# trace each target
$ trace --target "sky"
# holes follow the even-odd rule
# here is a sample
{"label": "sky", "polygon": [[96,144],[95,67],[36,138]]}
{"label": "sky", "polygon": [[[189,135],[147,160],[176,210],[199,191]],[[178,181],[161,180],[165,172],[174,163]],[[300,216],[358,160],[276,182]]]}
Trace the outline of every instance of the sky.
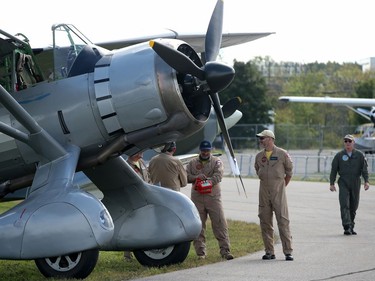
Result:
{"label": "sky", "polygon": [[[246,62],[258,56],[268,56],[276,62],[297,62],[301,63],[334,61],[339,63],[357,62],[375,55],[374,21],[372,0],[313,0],[224,0],[224,15],[223,32],[275,32],[271,35],[245,44],[222,49],[220,53],[220,60],[229,64],[234,60]],[[12,34],[22,33],[28,37],[32,47],[43,47],[52,44],[51,24],[64,22],[73,24],[94,43],[139,36],[156,32],[169,28],[181,33],[192,32],[205,33],[217,0],[191,0],[187,1],[175,0],[116,0],[96,1],[64,0],[60,1],[40,0],[31,1],[20,0],[16,1],[5,1],[1,5],[0,29]]]}

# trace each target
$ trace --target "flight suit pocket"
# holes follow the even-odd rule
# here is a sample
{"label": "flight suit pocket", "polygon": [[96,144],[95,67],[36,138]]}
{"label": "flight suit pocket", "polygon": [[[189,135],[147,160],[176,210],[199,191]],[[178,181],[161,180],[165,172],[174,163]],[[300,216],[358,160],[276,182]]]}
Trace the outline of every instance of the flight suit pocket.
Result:
{"label": "flight suit pocket", "polygon": [[282,161],[276,160],[274,161],[270,161],[270,165],[272,169],[272,176],[275,178],[284,178],[285,176],[285,171],[284,166]]}

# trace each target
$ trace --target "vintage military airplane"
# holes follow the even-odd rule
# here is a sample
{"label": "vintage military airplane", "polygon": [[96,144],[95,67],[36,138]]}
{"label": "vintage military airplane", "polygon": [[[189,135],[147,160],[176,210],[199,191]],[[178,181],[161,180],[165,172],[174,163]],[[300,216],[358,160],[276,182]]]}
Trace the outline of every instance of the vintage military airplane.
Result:
{"label": "vintage military airplane", "polygon": [[[0,163],[0,196],[27,187],[27,199],[0,215],[0,259],[21,260],[35,260],[37,267],[45,277],[84,278],[91,273],[97,262],[99,250],[117,251],[132,250],[142,264],[157,266],[182,262],[188,254],[190,243],[201,231],[201,223],[196,209],[189,198],[180,193],[144,183],[120,155],[158,147],[169,141],[181,141],[203,129],[214,112],[233,159],[234,155],[220,103],[218,93],[230,84],[234,76],[233,68],[215,60],[221,47],[254,40],[272,33],[230,34],[222,37],[223,0],[218,0],[211,18],[205,37],[196,36],[194,43],[204,47],[193,49],[185,39],[194,39],[194,35],[159,38],[143,38],[146,42],[128,40],[128,47],[109,50],[92,43],[72,25],[60,24],[53,26],[53,48],[31,49],[27,38],[21,34],[14,36],[0,29]],[[75,172],[83,172],[103,193],[102,201],[74,185]],[[163,249],[158,255],[149,249]]]}
{"label": "vintage military airplane", "polygon": [[[366,119],[372,122],[374,126],[369,127],[359,136],[355,136],[355,147],[360,150],[366,153],[375,153],[375,99],[365,98],[350,98],[328,97],[320,97],[298,96],[281,96],[278,100],[285,102],[292,102],[315,103],[322,103],[345,106],[351,110],[352,110]],[[367,108],[361,108],[361,106],[365,107]]]}

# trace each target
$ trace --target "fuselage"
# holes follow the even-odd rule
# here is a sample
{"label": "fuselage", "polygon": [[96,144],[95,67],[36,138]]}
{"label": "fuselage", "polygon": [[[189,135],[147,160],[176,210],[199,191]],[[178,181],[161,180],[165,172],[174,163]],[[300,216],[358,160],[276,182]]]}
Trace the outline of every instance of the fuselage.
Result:
{"label": "fuselage", "polygon": [[[60,67],[64,77],[40,82],[23,89],[11,93],[15,99],[33,118],[47,132],[60,144],[73,144],[81,148],[81,152],[78,169],[86,168],[126,152],[156,147],[168,141],[183,139],[202,129],[210,114],[211,105],[207,96],[202,96],[193,99],[183,91],[182,79],[177,77],[177,73],[160,58],[146,43],[136,45],[115,51],[105,51],[94,45],[88,45],[81,49],[70,67]],[[4,180],[9,180],[27,175],[34,171],[36,162],[43,161],[33,147],[7,135],[1,133],[0,142],[0,177]],[[5,124],[17,130],[27,133],[24,127],[4,108],[0,108],[0,120]],[[170,40],[169,45],[178,48],[183,42],[176,40]],[[90,67],[75,67],[76,63],[89,65]]]}

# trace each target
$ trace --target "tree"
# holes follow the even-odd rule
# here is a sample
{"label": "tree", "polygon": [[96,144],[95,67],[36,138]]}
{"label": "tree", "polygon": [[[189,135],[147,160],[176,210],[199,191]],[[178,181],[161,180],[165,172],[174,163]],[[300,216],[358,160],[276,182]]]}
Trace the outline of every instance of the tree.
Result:
{"label": "tree", "polygon": [[[356,87],[360,81],[362,81],[364,77],[358,64],[345,64],[341,65],[334,63],[325,64],[315,64],[308,64],[306,70],[303,74],[290,77],[283,85],[283,95],[310,96],[353,97],[357,97],[356,91]],[[334,126],[338,124],[347,125],[357,125],[353,117],[356,115],[345,107],[336,107],[331,105],[319,104],[309,104],[300,103],[296,104],[289,104],[286,106],[280,105],[277,109],[277,123],[312,124],[318,124]]]}
{"label": "tree", "polygon": [[266,97],[267,89],[266,81],[257,68],[257,66],[250,61],[246,63],[235,61],[233,66],[235,70],[235,77],[231,85],[226,89],[220,93],[220,98],[223,104],[224,102],[235,96],[241,97],[242,103],[239,109],[243,114],[243,116],[239,122],[239,124],[267,124],[271,122],[269,113],[273,108],[268,102]]}
{"label": "tree", "polygon": [[[365,74],[366,79],[362,81],[361,81],[356,85],[356,89],[357,97],[360,98],[375,98],[375,78],[373,77],[375,74],[370,72]],[[357,119],[359,123],[365,121],[364,117],[357,115]]]}

